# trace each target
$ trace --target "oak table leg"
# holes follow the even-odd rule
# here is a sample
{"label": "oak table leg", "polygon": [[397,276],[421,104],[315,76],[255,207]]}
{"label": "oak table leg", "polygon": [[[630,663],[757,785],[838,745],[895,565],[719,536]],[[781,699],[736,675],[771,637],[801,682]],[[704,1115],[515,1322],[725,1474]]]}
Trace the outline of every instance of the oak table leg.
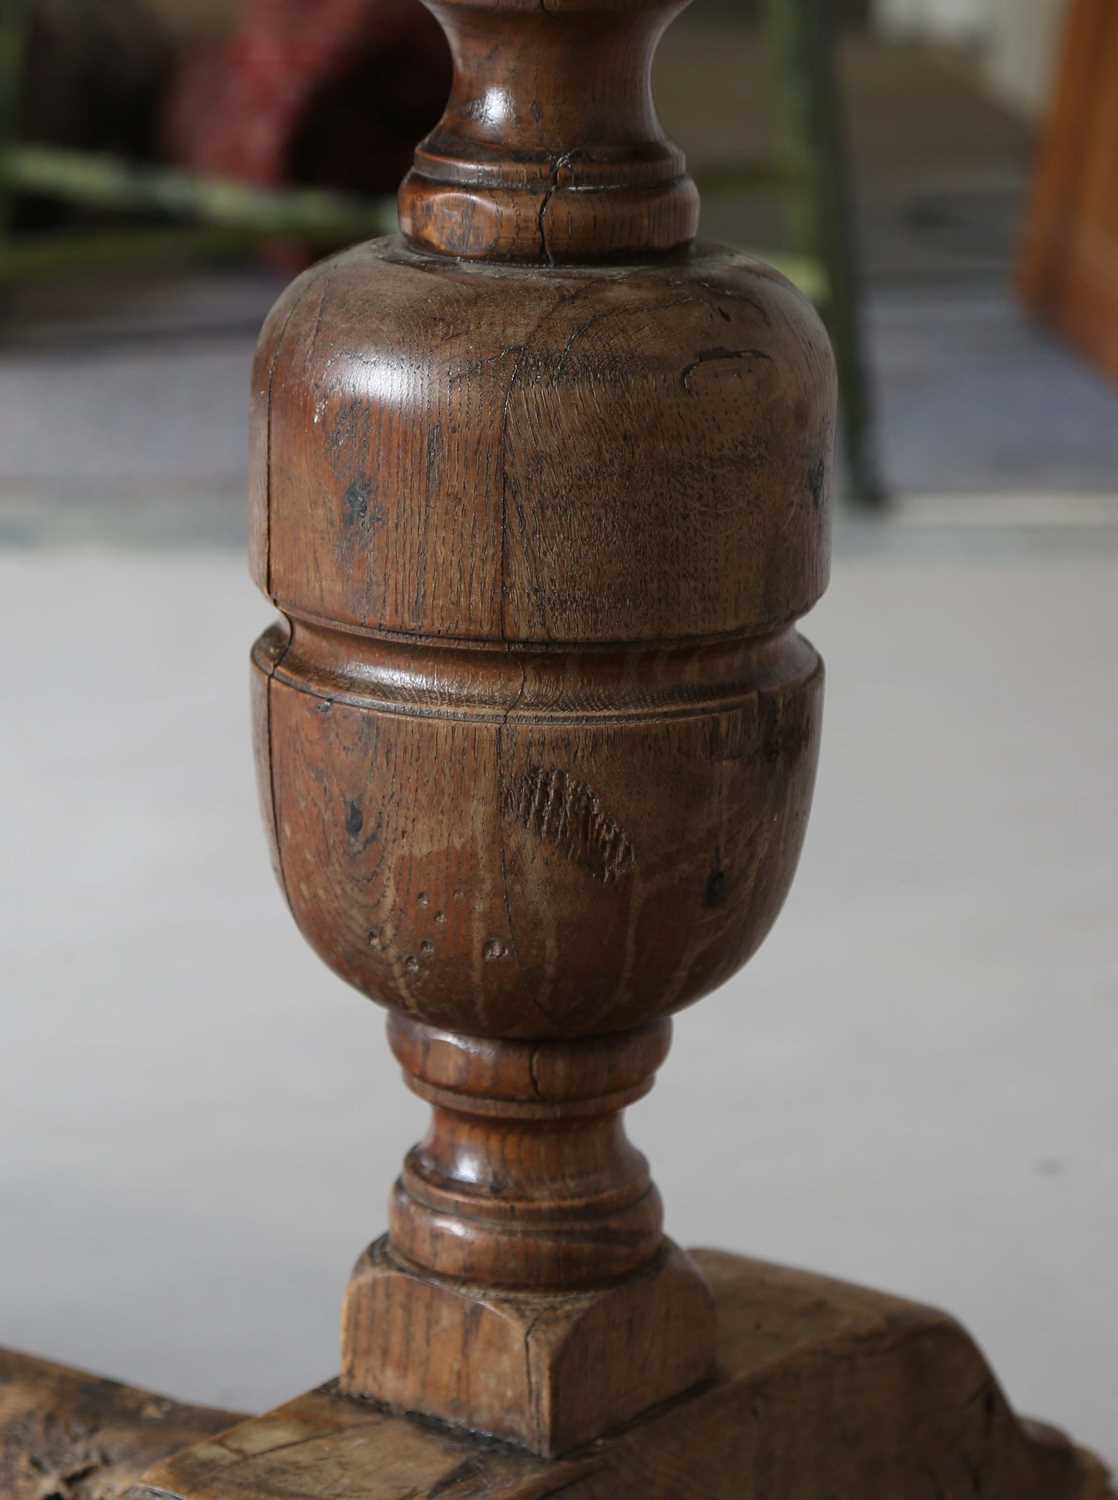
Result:
{"label": "oak table leg", "polygon": [[1100,1480],[1067,1443],[1015,1419],[968,1335],[942,1315],[819,1278],[708,1252],[689,1257],[666,1238],[654,1177],[621,1121],[667,1057],[673,1017],[747,964],[776,919],[794,876],[810,811],[820,739],[824,667],[795,625],[827,587],[837,388],[834,356],[816,312],[786,280],[744,254],[697,241],[698,194],[651,104],[654,45],[685,0],[428,0],[451,37],[457,75],[444,119],[421,145],[400,194],[401,235],[354,248],[303,275],[279,300],[259,343],[253,390],[253,575],[282,616],[253,654],[258,782],[278,880],[303,935],[337,975],[390,1011],[389,1038],[409,1086],[431,1105],[431,1128],[402,1165],[383,1236],[358,1259],[345,1303],[339,1380],[150,1470],[140,1493],[186,1500],[419,1500],[570,1495],[592,1500],[1085,1500]]}

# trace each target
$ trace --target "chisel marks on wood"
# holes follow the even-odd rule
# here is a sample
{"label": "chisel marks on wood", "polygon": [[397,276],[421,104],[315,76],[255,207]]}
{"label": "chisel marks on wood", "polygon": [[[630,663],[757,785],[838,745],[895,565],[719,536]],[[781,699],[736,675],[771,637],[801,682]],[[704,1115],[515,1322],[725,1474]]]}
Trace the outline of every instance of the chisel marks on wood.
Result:
{"label": "chisel marks on wood", "polygon": [[619,824],[606,814],[595,791],[563,770],[531,767],[510,790],[505,811],[531,833],[553,846],[597,880],[607,884],[626,876],[636,865],[636,855],[632,841]]}

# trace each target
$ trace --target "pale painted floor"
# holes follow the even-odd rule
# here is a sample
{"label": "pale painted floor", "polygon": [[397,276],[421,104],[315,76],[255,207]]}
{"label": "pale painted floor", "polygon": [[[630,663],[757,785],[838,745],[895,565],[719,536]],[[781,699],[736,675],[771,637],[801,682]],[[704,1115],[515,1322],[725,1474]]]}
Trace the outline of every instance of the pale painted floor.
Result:
{"label": "pale painted floor", "polygon": [[[818,1268],[948,1306],[973,1328],[1020,1408],[1065,1425],[1118,1463],[1118,934],[1118,673],[1118,530],[1111,510],[1085,507],[1076,526],[903,525],[841,535],[833,590],[807,628],[830,662],[828,722],[814,825],[787,915],[749,973],[679,1021],[674,1057],[631,1125],[655,1163],[675,1235]],[[7,661],[0,763],[5,851],[0,879],[4,1150],[0,1173],[0,1340],[203,1400],[263,1408],[332,1373],[339,1294],[356,1251],[383,1226],[386,1188],[424,1113],[399,1085],[375,1011],[324,971],[295,934],[270,876],[256,817],[246,718],[246,646],[268,617],[234,553],[42,549],[0,553]]]}

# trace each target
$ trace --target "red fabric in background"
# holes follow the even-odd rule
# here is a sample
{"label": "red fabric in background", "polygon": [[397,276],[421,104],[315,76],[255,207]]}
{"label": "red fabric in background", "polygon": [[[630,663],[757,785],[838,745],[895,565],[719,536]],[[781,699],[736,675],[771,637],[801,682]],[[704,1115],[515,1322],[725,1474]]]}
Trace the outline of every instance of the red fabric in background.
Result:
{"label": "red fabric in background", "polygon": [[244,0],[238,23],[228,40],[193,53],[171,91],[167,122],[168,149],[173,159],[196,171],[262,185],[303,183],[371,193],[393,193],[409,164],[415,144],[439,118],[451,81],[448,52],[439,26],[417,0]]}

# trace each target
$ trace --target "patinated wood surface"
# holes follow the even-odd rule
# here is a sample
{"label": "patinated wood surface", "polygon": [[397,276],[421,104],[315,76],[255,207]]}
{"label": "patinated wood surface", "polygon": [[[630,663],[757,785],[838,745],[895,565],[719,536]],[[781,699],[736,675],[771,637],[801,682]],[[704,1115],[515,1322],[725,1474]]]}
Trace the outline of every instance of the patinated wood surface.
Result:
{"label": "patinated wood surface", "polygon": [[[344,1314],[344,1389],[508,1434],[549,1455],[694,1384],[714,1357],[708,1297],[692,1265],[664,1241],[660,1201],[645,1162],[623,1136],[621,1110],[648,1087],[667,1047],[669,1016],[718,987],[750,959],[775,921],[794,876],[810,808],[820,740],[823,664],[794,626],[827,585],[836,392],[834,359],[816,312],[790,283],[743,253],[693,242],[696,190],[651,106],[653,47],[681,0],[432,0],[451,38],[457,73],[445,119],[419,148],[401,197],[402,236],[357,247],[300,277],[267,320],[254,373],[253,576],[284,616],[254,651],[258,774],[277,875],[302,934],[340,977],[394,1012],[391,1035],[409,1083],[435,1107],[429,1137],[410,1155],[391,1199],[388,1246],[360,1262]],[[461,1069],[442,1084],[430,1069],[453,1055]]]}
{"label": "patinated wood surface", "polygon": [[210,1437],[244,1419],[242,1414],[187,1404],[36,1357],[0,1349],[0,1500],[112,1500],[151,1465],[184,1447]]}
{"label": "patinated wood surface", "polygon": [[[821,728],[823,663],[795,627],[827,587],[836,395],[834,357],[815,311],[785,279],[740,252],[695,242],[698,201],[681,152],[664,138],[651,98],[654,44],[686,0],[428,0],[450,37],[456,76],[444,120],[420,146],[401,194],[401,235],[358,247],[311,270],[284,293],[263,331],[253,380],[253,576],[283,617],[254,650],[256,739],[262,801],[279,882],[304,937],[337,975],[391,1011],[390,1038],[410,1086],[433,1106],[432,1123],[392,1190],[388,1235],[359,1260],[345,1305],[340,1389],[304,1399],[166,1475],[193,1500],[231,1491],[364,1496],[606,1494],[734,1496],[857,1495],[1055,1500],[1083,1489],[1073,1457],[1022,1434],[967,1338],[938,1316],[712,1256],[724,1374],[701,1393],[593,1452],[584,1444],[710,1378],[717,1347],[709,1294],[695,1265],[664,1239],[660,1197],[620,1118],[665,1058],[671,1016],[720,986],[753,956],[778,916],[796,870],[812,799]],[[375,1401],[520,1443],[553,1466],[378,1415]]]}
{"label": "patinated wood surface", "polygon": [[719,1327],[719,1373],[701,1392],[665,1405],[649,1418],[553,1462],[543,1461],[509,1446],[388,1412],[326,1387],[153,1468],[133,1500],[154,1500],[166,1493],[197,1500],[527,1500],[781,1500],[1030,1500],[1104,1500],[1110,1493],[1100,1467],[1050,1430],[1017,1421],[976,1346],[951,1319],[928,1309],[826,1279],[714,1252],[695,1252],[714,1291]]}
{"label": "patinated wood surface", "polygon": [[454,44],[457,78],[444,122],[421,147],[401,198],[403,236],[359,247],[312,270],[283,296],[261,338],[253,401],[253,562],[256,579],[284,618],[256,646],[254,696],[261,797],[280,884],[305,937],[337,974],[393,1012],[389,1035],[410,1086],[433,1106],[430,1132],[409,1155],[392,1196],[388,1235],[359,1260],[345,1308],[341,1379],[222,1434],[227,1419],[47,1366],[20,1366],[5,1395],[5,1483],[20,1500],[98,1500],[149,1463],[136,1500],[619,1500],[1097,1500],[1102,1475],[1057,1435],[1018,1422],[971,1339],[945,1316],[876,1294],[709,1251],[689,1260],[666,1239],[649,1166],[624,1136],[622,1111],[645,1092],[667,1051],[671,1017],[747,963],[776,919],[795,872],[811,802],[821,726],[822,663],[795,627],[827,586],[836,389],[833,357],[816,313],[787,281],[737,251],[695,244],[696,192],[651,106],[653,44],[685,0],[431,0]]}
{"label": "patinated wood surface", "polygon": [[689,0],[484,0],[426,0],[446,29],[456,64],[454,85],[444,119],[420,146],[400,194],[400,227],[412,242],[447,255],[519,262],[616,259],[678,249],[695,239],[700,202],[680,149],[665,138],[653,107],[649,76],[654,48],[668,22]]}
{"label": "patinated wood surface", "polygon": [[716,1339],[710,1293],[692,1261],[663,1237],[663,1210],[645,1158],[631,1146],[621,1123],[621,1109],[645,1093],[669,1046],[669,1020],[590,1041],[539,1044],[466,1038],[393,1015],[388,1033],[411,1087],[434,1107],[429,1135],[409,1153],[391,1201],[390,1233],[361,1258],[350,1283],[342,1319],[342,1390],[355,1395],[374,1395],[404,1410],[437,1411],[443,1418],[522,1442],[541,1455],[560,1453],[600,1433],[603,1409],[621,1422],[709,1376]]}

